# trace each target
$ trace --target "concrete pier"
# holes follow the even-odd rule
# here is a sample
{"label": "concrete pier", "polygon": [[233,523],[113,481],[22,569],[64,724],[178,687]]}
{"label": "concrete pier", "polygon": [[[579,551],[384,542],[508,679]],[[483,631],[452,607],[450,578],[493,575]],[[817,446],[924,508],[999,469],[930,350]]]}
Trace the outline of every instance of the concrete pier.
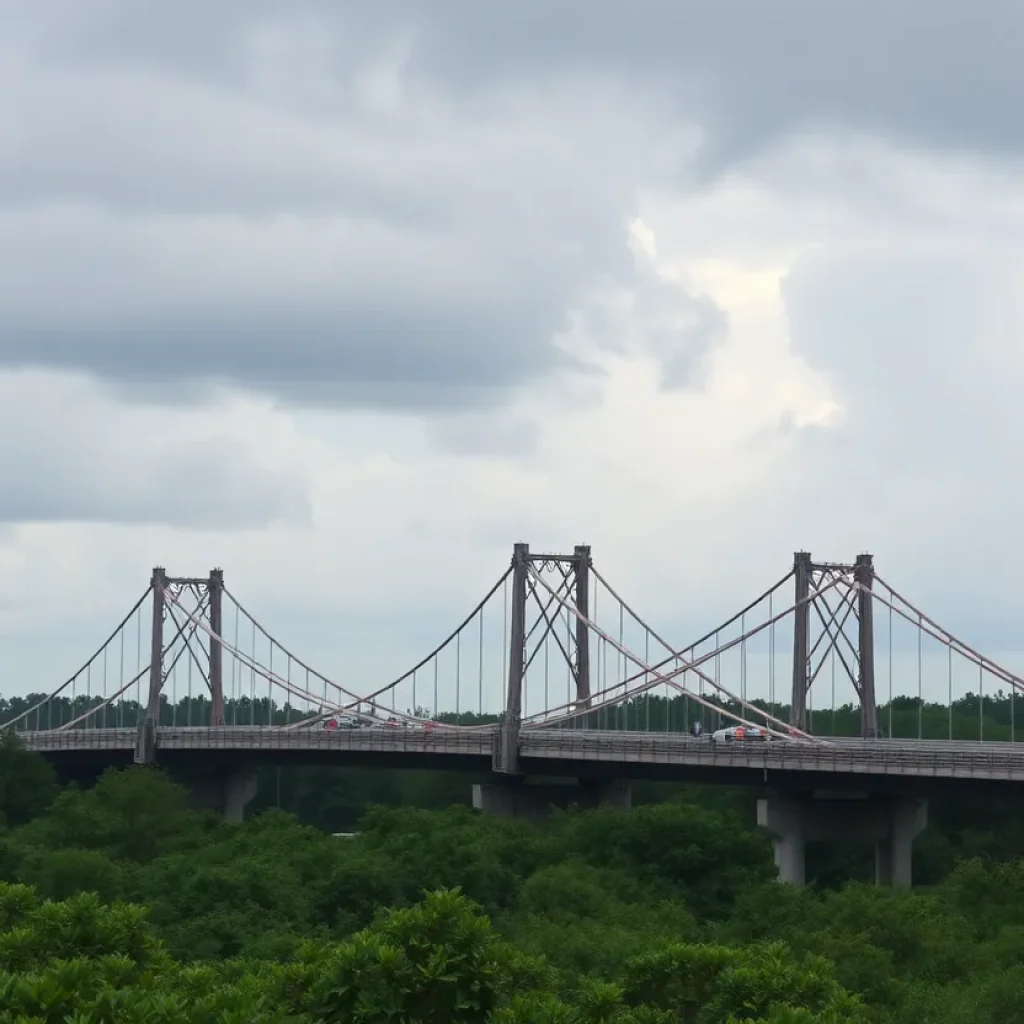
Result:
{"label": "concrete pier", "polygon": [[870,796],[842,798],[808,795],[777,794],[758,801],[758,824],[772,836],[780,881],[796,885],[805,885],[805,848],[807,842],[828,840],[852,843],[874,842],[876,856],[876,884],[908,889],[912,884],[912,843],[927,825],[927,801],[902,797]]}
{"label": "concrete pier", "polygon": [[200,808],[221,814],[227,823],[240,823],[244,820],[245,810],[257,793],[257,775],[254,769],[240,769],[228,772],[219,772],[189,783],[189,789],[194,804]]}
{"label": "concrete pier", "polygon": [[631,787],[628,781],[620,780],[601,781],[569,779],[549,780],[516,779],[473,785],[473,807],[486,814],[517,818],[539,819],[548,815],[552,807],[564,809],[574,805],[584,808],[606,806],[625,811],[631,810]]}

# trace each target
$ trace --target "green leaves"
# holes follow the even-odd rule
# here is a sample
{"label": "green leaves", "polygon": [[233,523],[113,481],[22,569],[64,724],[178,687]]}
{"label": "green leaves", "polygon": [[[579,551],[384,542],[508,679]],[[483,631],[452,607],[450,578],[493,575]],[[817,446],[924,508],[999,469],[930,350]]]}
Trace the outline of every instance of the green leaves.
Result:
{"label": "green leaves", "polygon": [[63,902],[39,902],[26,887],[0,884],[0,912],[4,925],[0,937],[0,1024],[23,1024],[27,1021],[55,1024],[77,1021],[86,1024],[224,1024],[232,1020],[254,1024],[284,1024],[289,1017],[270,1003],[267,972],[245,972],[232,979],[212,968],[200,973],[173,962],[150,930],[144,909],[126,905],[103,905],[95,895],[82,894]]}
{"label": "green leaves", "polygon": [[[11,927],[0,933],[0,970],[16,973],[26,972],[54,960],[69,960],[83,957],[90,958],[119,957],[141,969],[163,962],[167,956],[149,929],[144,908],[127,905],[104,906],[95,895],[86,893],[62,902],[45,902],[21,911]],[[15,903],[27,904],[27,898],[19,888],[0,883],[0,904]],[[15,889],[15,894],[7,896],[4,890]]]}
{"label": "green leaves", "polygon": [[21,825],[35,817],[48,807],[58,792],[55,773],[48,763],[40,757],[25,750],[14,732],[0,732],[0,832],[6,827]]}
{"label": "green leaves", "polygon": [[797,961],[784,944],[773,943],[743,948],[693,944],[676,944],[656,953],[632,960],[625,968],[624,1000],[633,1007],[649,1007],[670,1012],[675,1020],[688,1024],[719,1024],[727,1022],[772,1020],[803,1012],[807,1020],[816,1022],[828,1019],[836,1024],[858,1024],[868,1021],[863,1006],[840,987],[833,977],[831,964],[816,956]]}
{"label": "green leaves", "polygon": [[554,824],[554,841],[560,841],[565,854],[579,856],[595,866],[615,869],[633,879],[639,878],[669,894],[682,895],[697,917],[724,917],[742,888],[774,877],[775,871],[769,844],[730,815],[681,804],[662,804],[637,807],[628,816],[609,811],[564,816]]}
{"label": "green leaves", "polygon": [[487,920],[478,914],[478,909],[458,892],[436,892],[414,907],[392,912],[336,950],[311,987],[303,1007],[315,1018],[330,1021],[374,1022],[384,1020],[416,1020],[425,1024],[461,1024],[485,1020],[498,1002],[500,946]]}

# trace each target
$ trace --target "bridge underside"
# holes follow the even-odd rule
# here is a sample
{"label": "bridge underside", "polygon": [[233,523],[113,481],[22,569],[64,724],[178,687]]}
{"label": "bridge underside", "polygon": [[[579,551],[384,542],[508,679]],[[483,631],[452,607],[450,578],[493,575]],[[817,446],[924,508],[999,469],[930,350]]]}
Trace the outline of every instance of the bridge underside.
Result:
{"label": "bridge underside", "polygon": [[[925,799],[945,794],[974,793],[1020,795],[1020,783],[986,778],[945,778],[929,776],[855,775],[818,771],[778,771],[757,767],[629,763],[618,765],[601,765],[583,760],[524,758],[520,762],[521,774],[513,779],[554,779],[600,787],[616,782],[646,781],[737,786],[759,791],[799,794],[827,791]],[[493,774],[490,756],[405,755],[344,751],[267,751],[207,752],[200,755],[177,751],[161,752],[157,764],[187,785],[197,779],[228,775],[259,766],[297,767],[304,766],[458,772],[489,786],[507,779]],[[92,783],[105,769],[130,767],[133,763],[133,751],[64,750],[42,752],[64,782]]]}
{"label": "bridge underside", "polygon": [[552,807],[566,809],[573,806],[588,809],[604,806],[627,812],[631,807],[631,787],[628,781],[620,779],[606,780],[562,778],[547,780],[523,777],[512,779],[503,776],[489,783],[473,785],[473,807],[485,814],[506,817],[539,819],[545,817]]}
{"label": "bridge underside", "polygon": [[803,886],[805,879],[805,848],[807,842],[829,840],[851,845],[862,842],[875,843],[876,884],[905,888],[912,885],[912,856],[913,842],[927,824],[927,801],[910,798],[874,795],[861,798],[837,799],[833,796],[817,797],[812,794],[792,794],[776,793],[758,801],[758,824],[772,836],[780,882]]}
{"label": "bridge underside", "polygon": [[[198,805],[219,811],[227,820],[240,821],[255,786],[253,769],[262,765],[304,765],[460,772],[476,783],[473,803],[485,813],[532,818],[543,816],[553,807],[609,805],[629,809],[631,780],[746,786],[760,791],[759,823],[772,835],[781,880],[803,884],[805,843],[821,839],[874,843],[878,884],[910,885],[913,841],[928,820],[924,800],[934,794],[965,790],[991,795],[998,790],[1017,791],[1024,778],[1024,744],[901,743],[890,741],[838,741],[828,746],[788,744],[716,745],[679,735],[619,734],[543,729],[522,733],[516,774],[495,772],[497,737],[488,731],[357,730],[348,734],[278,729],[176,729],[157,730],[156,762],[187,787]],[[135,731],[114,729],[102,735],[79,731],[23,734],[26,744],[51,760],[62,776],[87,781],[108,767],[131,765],[135,756]]]}

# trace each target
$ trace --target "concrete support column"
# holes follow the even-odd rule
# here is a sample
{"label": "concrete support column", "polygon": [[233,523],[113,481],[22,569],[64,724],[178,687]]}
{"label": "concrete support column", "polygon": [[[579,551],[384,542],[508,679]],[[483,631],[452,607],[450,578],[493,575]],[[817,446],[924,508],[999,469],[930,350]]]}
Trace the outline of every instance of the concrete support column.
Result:
{"label": "concrete support column", "polygon": [[631,783],[627,780],[611,780],[599,782],[581,782],[582,798],[579,802],[580,806],[589,807],[602,806],[625,812],[631,811]]}
{"label": "concrete support column", "polygon": [[760,799],[757,806],[757,824],[772,836],[775,862],[778,872],[779,881],[798,886],[805,885],[805,846],[804,809],[799,800],[782,796]]}
{"label": "concrete support column", "polygon": [[772,836],[780,881],[796,885],[805,884],[805,850],[807,842],[826,840],[841,841],[845,843],[874,842],[876,851],[876,884],[910,888],[912,881],[912,857],[913,841],[927,825],[927,802],[903,797],[871,796],[837,798],[825,796],[777,794],[758,801],[758,824]]}
{"label": "concrete support column", "polygon": [[914,840],[927,826],[927,801],[905,799],[892,801],[890,805],[890,816],[888,836],[876,842],[876,885],[884,885],[899,888],[910,888],[912,884],[912,853]]}
{"label": "concrete support column", "polygon": [[552,807],[564,809],[573,806],[589,809],[605,805],[625,812],[631,809],[631,786],[627,780],[592,781],[563,780],[546,782],[525,779],[473,785],[473,807],[485,814],[512,818],[541,819],[549,814]]}
{"label": "concrete support column", "polygon": [[192,783],[189,787],[193,803],[200,808],[221,814],[227,823],[240,823],[244,820],[245,810],[257,793],[257,775],[254,769],[244,768],[208,776],[202,780]]}
{"label": "concrete support column", "polygon": [[474,784],[472,788],[472,797],[473,807],[486,815],[515,818],[539,819],[547,815],[549,808],[544,791],[537,787],[524,785]]}
{"label": "concrete support column", "polygon": [[241,771],[230,774],[224,781],[223,814],[225,821],[231,823],[241,823],[244,819],[245,809],[255,796],[257,792],[257,776],[255,771]]}

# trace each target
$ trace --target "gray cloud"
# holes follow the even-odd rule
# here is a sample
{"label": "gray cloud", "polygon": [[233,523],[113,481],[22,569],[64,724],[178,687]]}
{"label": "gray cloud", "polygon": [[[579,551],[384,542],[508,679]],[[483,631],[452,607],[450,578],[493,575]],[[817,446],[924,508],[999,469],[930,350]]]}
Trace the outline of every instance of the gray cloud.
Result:
{"label": "gray cloud", "polygon": [[0,334],[0,361],[7,364],[91,369],[109,378],[162,384],[199,379],[236,381],[290,399],[342,404],[411,405],[429,409],[448,402],[477,403],[481,392],[499,393],[566,363],[550,340],[566,316],[559,290],[569,282],[545,279],[543,264],[517,271],[516,260],[487,259],[483,239],[426,239],[328,226],[296,231],[212,229],[202,223],[135,226],[97,216],[28,216],[0,222],[0,303],[5,319]]}
{"label": "gray cloud", "polygon": [[[1013,48],[1024,24],[1019,4],[935,1],[925,15],[909,0],[695,3],[525,0],[515,5],[392,2],[338,5],[321,0],[173,5],[99,0],[86,11],[70,1],[36,8],[0,3],[10,29],[0,44],[4,156],[0,163],[0,364],[84,369],[151,395],[202,382],[228,381],[298,403],[436,410],[494,406],[518,388],[565,369],[566,357],[552,340],[595,289],[630,279],[623,229],[642,188],[678,184],[690,169],[718,171],[799,130],[875,132],[913,144],[1013,155],[1024,141],[1024,116],[1003,101],[1023,84]],[[695,296],[689,325],[661,320],[648,334],[668,387],[692,382],[699,357],[725,330],[717,309]],[[695,166],[691,160],[696,128],[704,139]]]}
{"label": "gray cloud", "polygon": [[[187,39],[188,13],[172,16],[168,32],[135,37],[139,24],[128,8],[106,3],[97,21],[52,18],[4,73],[7,96],[33,95],[33,103],[11,102],[6,118],[11,154],[0,166],[0,362],[10,366],[68,367],[145,385],[151,395],[178,382],[227,380],[297,402],[432,409],[497,403],[517,387],[565,367],[566,357],[551,341],[598,277],[629,271],[623,224],[651,144],[653,126],[610,97],[599,123],[576,115],[598,96],[575,89],[548,99],[546,118],[536,118],[536,98],[494,97],[474,110],[399,81],[390,100],[386,52],[373,53],[373,32],[360,34],[356,51],[313,74],[312,95],[289,95],[291,76],[303,77],[308,35],[289,56],[302,15],[264,30],[255,15],[212,21],[208,57],[213,61],[219,38],[248,69],[245,82],[212,77],[173,44]],[[610,138],[621,152],[609,159]]]}
{"label": "gray cloud", "polygon": [[399,40],[414,79],[464,96],[466,91],[516,87],[539,77],[587,76],[638,88],[649,86],[684,115],[697,114],[719,155],[750,153],[778,135],[796,129],[837,126],[895,135],[921,144],[1017,153],[1024,144],[1024,115],[1004,101],[1019,92],[1024,74],[1016,57],[1024,28],[1024,10],[1013,0],[934,0],[924,11],[917,0],[781,0],[768,6],[756,0],[639,0],[627,5],[611,0],[523,0],[515,4],[475,4],[466,0],[437,0],[427,8],[410,0],[390,0],[372,5],[332,4],[324,0],[295,0],[284,18],[278,5],[266,2],[224,3],[212,11],[200,4],[159,5],[125,1],[93,5],[40,34],[51,51],[85,63],[145,64],[222,80],[245,81],[252,51],[290,54],[299,42],[316,39],[319,63],[344,75],[358,55]]}
{"label": "gray cloud", "polygon": [[596,75],[648,87],[707,129],[707,160],[717,166],[753,154],[780,136],[796,130],[840,128],[893,136],[919,145],[1019,154],[1024,146],[1024,114],[1004,102],[1024,86],[1024,72],[1016,56],[1024,30],[1024,9],[1012,0],[935,0],[924,10],[916,0],[785,0],[767,5],[756,0],[689,0],[639,0],[635,3],[532,0],[498,7],[453,0],[430,5],[429,13],[407,1],[373,8],[393,22],[415,25],[412,63],[432,78],[463,88],[487,88],[499,78],[520,82],[532,73]]}
{"label": "gray cloud", "polygon": [[0,430],[9,441],[0,448],[0,522],[79,521],[166,524],[191,528],[252,528],[280,521],[303,522],[309,519],[309,482],[291,467],[259,464],[253,449],[222,427],[205,426],[202,422],[186,424],[176,415],[110,408],[81,380],[8,373],[0,375]]}
{"label": "gray cloud", "polygon": [[597,301],[578,311],[577,320],[586,338],[606,352],[653,357],[661,367],[660,384],[668,390],[699,388],[703,383],[709,357],[716,345],[727,339],[729,326],[725,311],[709,296],[678,280],[663,277],[645,256],[639,255],[628,275],[624,275]]}
{"label": "gray cloud", "polygon": [[[772,177],[763,154],[800,131],[825,139],[828,159],[796,166],[782,153],[779,224],[752,222],[742,198],[702,236],[686,218],[666,228],[683,253],[773,270],[812,240],[829,248],[797,265],[784,290],[795,352],[828,378],[848,417],[839,428],[790,429],[763,439],[763,462],[732,449],[706,474],[757,480],[705,499],[700,480],[667,459],[656,483],[659,447],[669,438],[684,465],[715,438],[715,416],[676,433],[672,420],[622,429],[637,483],[581,436],[572,489],[561,478],[545,494],[543,457],[503,492],[496,480],[460,499],[461,510],[486,508],[452,531],[434,515],[461,492],[443,475],[435,491],[349,487],[300,559],[297,534],[279,538],[271,573],[243,535],[227,565],[279,584],[305,565],[280,613],[306,605],[338,621],[338,578],[376,580],[380,553],[366,566],[340,538],[378,533],[467,557],[484,543],[504,565],[509,538],[587,540],[636,575],[641,612],[658,603],[680,634],[679,594],[701,579],[700,630],[712,605],[733,609],[721,572],[756,585],[750,566],[806,545],[823,557],[848,557],[868,545],[885,575],[970,640],[1020,638],[1015,612],[1021,567],[1011,539],[1024,507],[1015,479],[1022,431],[1016,394],[1023,368],[984,340],[1021,319],[1007,270],[1020,262],[993,249],[998,231],[971,221],[972,184],[956,183],[948,231],[974,232],[983,245],[904,243],[906,228],[934,220],[934,208],[915,205],[907,183],[860,178],[835,138],[851,132],[947,155],[978,154],[1012,167],[1024,141],[1019,50],[1024,10],[1016,0],[776,1],[520,0],[519,4],[230,0],[209,4],[139,0],[0,1],[0,365],[90,371],[131,408],[113,409],[40,381],[0,387],[0,426],[12,443],[0,455],[0,521],[78,519],[154,522],[220,528],[307,517],[307,481],[290,467],[262,461],[257,439],[199,424],[183,438],[168,431],[169,406],[188,400],[199,418],[224,380],[295,402],[429,412],[428,438],[456,452],[522,454],[538,425],[501,406],[517,388],[562,387],[573,408],[600,389],[552,340],[572,309],[603,293],[634,292],[634,316],[591,316],[586,326],[604,349],[658,359],[666,387],[700,387],[705,360],[729,326],[708,298],[636,275],[623,231],[642,190],[669,201],[746,161],[738,176]],[[831,236],[833,211],[856,205],[868,187],[879,193],[869,214],[878,243],[856,249],[861,208]],[[25,608],[42,574],[13,565],[6,585]],[[611,497],[621,501],[622,534],[600,518]],[[308,566],[332,565],[321,594],[310,586]],[[354,427],[338,449],[373,448]],[[23,664],[39,672],[39,641],[33,637]],[[1009,211],[998,210],[1006,235],[1020,234]],[[129,544],[121,531],[103,564]],[[796,209],[813,189],[817,212]],[[196,552],[198,572],[220,558]],[[436,469],[417,448],[423,477]]]}

